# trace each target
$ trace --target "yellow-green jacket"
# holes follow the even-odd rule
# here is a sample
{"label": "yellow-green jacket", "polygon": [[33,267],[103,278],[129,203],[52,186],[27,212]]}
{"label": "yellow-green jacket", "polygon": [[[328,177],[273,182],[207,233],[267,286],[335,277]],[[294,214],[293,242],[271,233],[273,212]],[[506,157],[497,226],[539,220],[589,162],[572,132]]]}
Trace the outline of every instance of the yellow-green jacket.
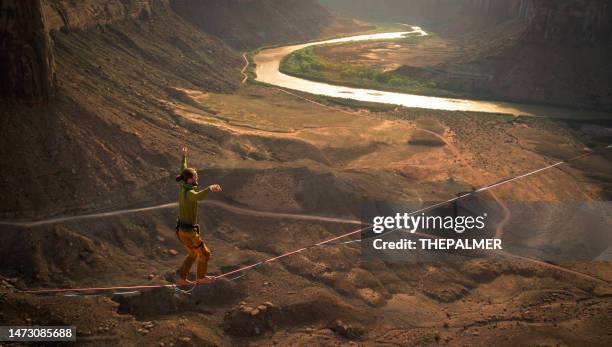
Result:
{"label": "yellow-green jacket", "polygon": [[[209,193],[209,189],[207,188],[201,191],[196,191],[195,186],[181,181],[179,184],[179,221],[184,224],[193,225],[198,224],[198,201],[205,199]],[[187,160],[186,155],[183,155],[181,166],[181,172],[187,168]]]}

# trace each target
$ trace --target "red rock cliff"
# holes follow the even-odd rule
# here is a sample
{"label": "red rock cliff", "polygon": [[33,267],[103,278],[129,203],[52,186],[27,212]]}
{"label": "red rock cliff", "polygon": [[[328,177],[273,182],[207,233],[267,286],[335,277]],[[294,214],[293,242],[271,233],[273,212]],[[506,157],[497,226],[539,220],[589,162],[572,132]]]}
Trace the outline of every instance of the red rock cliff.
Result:
{"label": "red rock cliff", "polygon": [[55,78],[53,53],[45,19],[44,19],[41,1],[3,0],[0,5],[0,97],[13,99],[14,98],[37,102],[49,99],[54,93]]}

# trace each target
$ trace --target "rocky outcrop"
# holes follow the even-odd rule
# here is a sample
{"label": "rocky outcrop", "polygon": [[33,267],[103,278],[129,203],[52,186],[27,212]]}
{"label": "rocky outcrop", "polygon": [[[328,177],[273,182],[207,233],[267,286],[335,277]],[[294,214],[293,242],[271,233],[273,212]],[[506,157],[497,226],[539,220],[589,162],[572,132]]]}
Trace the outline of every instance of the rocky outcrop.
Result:
{"label": "rocky outcrop", "polygon": [[224,331],[232,336],[243,337],[249,337],[258,336],[264,334],[268,331],[275,330],[280,321],[282,310],[270,302],[263,303],[256,307],[251,307],[245,302],[241,302],[238,306],[226,312],[224,319],[223,326]]}
{"label": "rocky outcrop", "polygon": [[246,49],[272,44],[308,40],[315,38],[323,31],[332,20],[333,16],[315,0],[227,0],[223,1],[211,0],[172,0],[173,9],[184,18],[202,30],[219,37],[235,48]]}
{"label": "rocky outcrop", "polygon": [[54,93],[55,80],[54,63],[54,57],[45,19],[42,13],[42,6],[40,1],[3,0],[0,4],[0,97],[23,99],[32,102],[37,102],[49,99]]}
{"label": "rocky outcrop", "polygon": [[[177,295],[176,289],[168,287],[156,288],[152,290],[125,294],[115,294],[111,299],[119,304],[118,312],[124,314],[130,314],[140,318],[151,317],[189,311],[203,311],[232,304],[239,300],[239,298],[244,296],[244,286],[233,282],[221,279],[207,285],[202,285],[192,288],[185,287],[181,290],[189,291],[189,295]],[[146,327],[142,327],[145,329],[151,329]]]}

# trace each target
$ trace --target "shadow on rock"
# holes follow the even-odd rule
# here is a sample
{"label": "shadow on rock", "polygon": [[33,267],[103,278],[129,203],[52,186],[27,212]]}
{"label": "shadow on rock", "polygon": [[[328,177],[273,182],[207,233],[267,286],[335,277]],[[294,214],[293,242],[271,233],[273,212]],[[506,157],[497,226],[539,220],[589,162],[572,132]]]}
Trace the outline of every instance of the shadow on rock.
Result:
{"label": "shadow on rock", "polygon": [[223,324],[223,328],[227,334],[238,337],[252,337],[264,335],[270,331],[274,331],[279,327],[287,328],[293,326],[322,323],[340,336],[349,339],[358,339],[366,334],[365,329],[342,322],[346,320],[355,321],[368,321],[364,312],[345,305],[329,297],[320,296],[279,307],[270,302],[266,302],[256,306],[250,305],[243,301],[237,306],[226,312]]}
{"label": "shadow on rock", "polygon": [[244,288],[235,282],[231,282],[224,280],[220,280],[206,285],[198,285],[189,293],[177,292],[173,287],[155,289],[137,292],[120,294],[114,295],[112,299],[119,304],[118,312],[122,314],[130,314],[140,319],[147,317],[172,314],[177,312],[194,311],[206,311],[211,308],[217,308],[232,304],[238,301],[244,294]]}

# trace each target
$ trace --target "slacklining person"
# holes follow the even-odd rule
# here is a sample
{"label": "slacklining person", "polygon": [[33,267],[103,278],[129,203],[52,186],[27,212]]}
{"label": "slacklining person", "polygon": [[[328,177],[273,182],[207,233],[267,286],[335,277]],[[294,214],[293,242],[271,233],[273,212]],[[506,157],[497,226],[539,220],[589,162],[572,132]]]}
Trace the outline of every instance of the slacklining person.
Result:
{"label": "slacklining person", "polygon": [[198,224],[198,201],[203,200],[211,192],[220,192],[222,189],[220,185],[212,185],[200,191],[196,190],[198,183],[198,174],[196,170],[187,166],[187,147],[182,149],[183,154],[182,159],[180,175],[176,176],[176,180],[179,184],[179,215],[177,221],[176,229],[177,237],[186,249],[188,253],[179,271],[180,277],[175,284],[182,285],[193,283],[187,279],[187,277],[193,264],[197,258],[197,274],[196,279],[197,283],[210,283],[214,278],[210,276],[206,276],[208,263],[212,253],[202,239],[200,227]]}

